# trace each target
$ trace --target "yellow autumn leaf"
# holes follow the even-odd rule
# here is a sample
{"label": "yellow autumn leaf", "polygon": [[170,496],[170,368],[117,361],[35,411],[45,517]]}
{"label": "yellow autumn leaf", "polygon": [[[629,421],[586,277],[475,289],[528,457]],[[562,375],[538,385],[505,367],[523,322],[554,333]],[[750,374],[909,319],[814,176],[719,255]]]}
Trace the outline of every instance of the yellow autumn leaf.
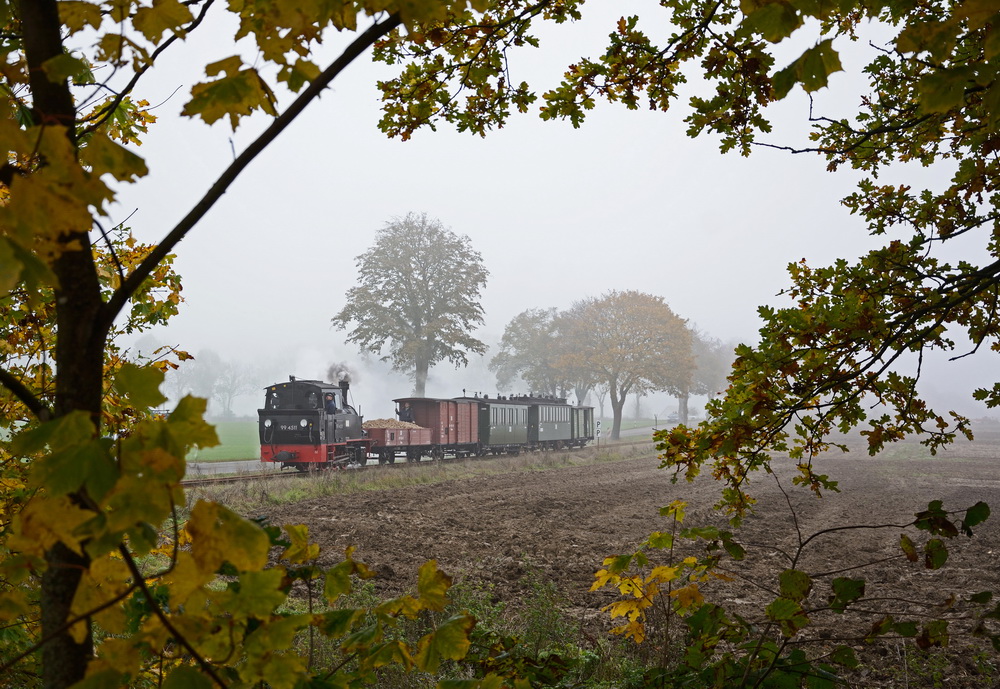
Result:
{"label": "yellow autumn leaf", "polygon": [[304,525],[285,525],[285,530],[291,543],[281,555],[279,559],[288,560],[294,564],[300,564],[314,560],[319,556],[320,548],[318,544],[309,542],[308,527]]}
{"label": "yellow autumn leaf", "polygon": [[644,594],[644,588],[642,578],[637,575],[626,577],[620,577],[616,587],[622,595],[630,595],[640,599]]}
{"label": "yellow autumn leaf", "polygon": [[286,600],[287,595],[283,589],[285,572],[284,567],[273,567],[265,570],[245,572],[239,576],[239,586],[225,591],[219,598],[219,604],[235,619],[254,617],[264,619],[268,618]]}
{"label": "yellow autumn leaf", "polygon": [[403,616],[414,620],[424,608],[420,601],[409,595],[405,595],[379,604],[373,611],[379,614],[394,616]]}
{"label": "yellow autumn leaf", "polygon": [[681,608],[688,609],[699,605],[704,602],[704,598],[700,592],[698,585],[694,583],[671,592],[670,596],[676,599]]}
{"label": "yellow autumn leaf", "polygon": [[428,609],[438,611],[443,610],[448,601],[446,593],[452,582],[450,577],[437,569],[437,564],[435,560],[430,560],[420,567],[418,578],[418,592],[421,603]]}
{"label": "yellow autumn leaf", "polygon": [[133,16],[133,26],[139,31],[150,41],[154,43],[159,42],[163,33],[168,31],[183,36],[182,27],[193,20],[193,15],[186,5],[178,0],[153,0],[151,7],[141,7],[136,10]]}
{"label": "yellow autumn leaf", "polygon": [[87,27],[95,29],[100,27],[102,20],[101,6],[80,0],[61,0],[58,4],[59,17],[71,35],[80,31]]}
{"label": "yellow autumn leaf", "polygon": [[475,625],[475,619],[468,615],[458,615],[448,619],[439,625],[436,630],[422,637],[418,643],[414,659],[417,667],[424,672],[435,673],[444,659],[459,660],[465,656],[470,646],[469,635]]}
{"label": "yellow autumn leaf", "polygon": [[[207,658],[229,658],[241,652],[237,639],[241,638],[245,629],[245,622],[232,621],[226,624],[219,624],[216,615],[223,611],[216,609],[207,609],[189,606],[185,607],[183,613],[170,615],[170,623],[182,637],[190,642]],[[170,635],[164,639],[164,644],[171,644]]]}
{"label": "yellow autumn leaf", "polygon": [[665,583],[673,580],[677,578],[678,567],[660,566],[656,566],[646,578],[646,583],[655,582],[660,582]]}
{"label": "yellow autumn leaf", "polygon": [[644,610],[652,605],[652,601],[646,598],[641,598],[637,599],[629,599],[621,601],[617,601],[606,606],[602,609],[609,611],[612,619],[626,616],[630,619],[635,620],[642,616]]}
{"label": "yellow autumn leaf", "polygon": [[627,638],[632,638],[637,643],[642,643],[645,638],[645,628],[642,623],[635,621],[631,621],[625,625],[610,629],[611,633],[618,635],[623,635]]}
{"label": "yellow autumn leaf", "polygon": [[671,516],[679,522],[683,522],[685,515],[685,509],[687,505],[687,502],[683,500],[674,500],[665,508],[660,511],[667,516]]}
{"label": "yellow autumn leaf", "polygon": [[87,668],[87,676],[91,677],[103,671],[114,671],[117,676],[123,673],[136,674],[142,666],[143,658],[139,645],[130,639],[110,637],[102,641],[98,649],[98,656],[91,660]]}
{"label": "yellow autumn leaf", "polygon": [[297,655],[287,654],[268,653],[254,662],[247,664],[241,673],[242,679],[253,681],[254,685],[266,686],[272,689],[292,689],[300,684],[300,680],[306,668],[305,659]]}
{"label": "yellow autumn leaf", "polygon": [[24,481],[20,479],[12,478],[6,477],[8,478],[0,478],[0,493],[19,491],[25,489],[26,485]]}
{"label": "yellow autumn leaf", "polygon": [[14,589],[0,594],[0,623],[4,623],[21,616],[29,613],[32,609],[26,593],[23,589]]}
{"label": "yellow autumn leaf", "polygon": [[186,529],[191,539],[191,547],[195,562],[203,572],[215,572],[226,560],[242,571],[258,570],[266,566],[269,543],[266,534],[256,525],[244,519],[230,510],[218,504],[200,500],[192,510]]}
{"label": "yellow autumn leaf", "polygon": [[42,557],[46,551],[59,542],[77,554],[82,554],[81,538],[76,534],[78,528],[94,516],[93,512],[78,507],[66,495],[53,498],[34,498],[14,518],[8,543],[11,550]]}
{"label": "yellow autumn leaf", "polygon": [[86,147],[82,148],[80,152],[80,160],[97,176],[108,174],[117,180],[131,182],[148,174],[148,169],[143,158],[137,155],[125,147],[113,141],[107,136],[96,132],[89,140]]}
{"label": "yellow autumn leaf", "polygon": [[119,532],[130,528],[139,523],[156,524],[168,517],[174,504],[171,490],[162,484],[152,482],[140,474],[126,474],[120,478],[102,502],[106,519],[102,526],[109,532]]}
{"label": "yellow autumn leaf", "polygon": [[204,572],[194,560],[194,556],[188,550],[183,550],[177,553],[177,561],[168,575],[163,578],[163,582],[170,589],[170,605],[184,605],[194,592],[215,578],[215,572]]}
{"label": "yellow autumn leaf", "polygon": [[272,116],[276,115],[276,97],[254,68],[238,69],[239,57],[232,57],[209,66],[205,71],[210,75],[223,71],[226,75],[213,81],[200,83],[192,87],[190,100],[182,110],[182,114],[191,117],[198,116],[210,125],[222,117],[228,116],[233,131],[238,127],[240,117],[246,116],[259,109]]}
{"label": "yellow autumn leaf", "polygon": [[71,616],[89,616],[96,610],[96,619],[104,629],[113,634],[121,633],[125,628],[125,616],[121,604],[107,605],[107,603],[126,591],[132,576],[124,562],[114,557],[105,556],[92,561],[89,567],[82,576],[71,605]]}
{"label": "yellow autumn leaf", "polygon": [[590,586],[590,591],[595,591],[600,589],[609,583],[616,585],[619,580],[619,575],[610,573],[607,569],[602,569],[595,573],[595,582]]}

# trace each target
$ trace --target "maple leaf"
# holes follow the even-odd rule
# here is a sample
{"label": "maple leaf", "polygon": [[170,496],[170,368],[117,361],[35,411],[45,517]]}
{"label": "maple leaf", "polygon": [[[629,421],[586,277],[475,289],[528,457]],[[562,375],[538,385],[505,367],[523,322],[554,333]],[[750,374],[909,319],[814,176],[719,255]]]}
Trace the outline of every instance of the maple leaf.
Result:
{"label": "maple leaf", "polygon": [[210,82],[197,84],[191,89],[192,97],[182,110],[182,114],[192,117],[197,116],[202,118],[206,123],[211,124],[223,117],[228,116],[233,131],[237,128],[240,118],[251,114],[259,109],[271,115],[276,115],[276,97],[254,68],[244,67],[241,59],[237,55],[209,65],[205,71],[210,77],[224,71],[226,75]]}
{"label": "maple leaf", "polygon": [[191,22],[194,18],[189,8],[179,0],[153,0],[151,7],[140,7],[136,9],[132,19],[132,25],[150,41],[155,43],[159,41],[163,33],[169,31],[181,36],[186,33],[180,29],[186,24]]}

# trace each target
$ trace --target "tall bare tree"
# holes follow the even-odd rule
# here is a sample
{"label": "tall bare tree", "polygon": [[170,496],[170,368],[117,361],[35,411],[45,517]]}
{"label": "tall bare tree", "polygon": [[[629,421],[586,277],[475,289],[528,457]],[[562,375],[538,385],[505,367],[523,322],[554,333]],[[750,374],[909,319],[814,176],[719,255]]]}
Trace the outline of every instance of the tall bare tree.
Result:
{"label": "tall bare tree", "polygon": [[348,291],[346,305],[331,321],[340,329],[351,328],[347,341],[377,355],[389,350],[380,358],[391,363],[396,370],[410,373],[414,380],[414,395],[424,396],[429,368],[445,359],[457,367],[468,364],[467,353],[485,354],[487,345],[469,334],[483,323],[483,311],[478,299],[490,273],[468,237],[457,235],[426,214],[409,213],[405,217],[392,219],[378,232],[374,246],[356,258],[359,284]]}

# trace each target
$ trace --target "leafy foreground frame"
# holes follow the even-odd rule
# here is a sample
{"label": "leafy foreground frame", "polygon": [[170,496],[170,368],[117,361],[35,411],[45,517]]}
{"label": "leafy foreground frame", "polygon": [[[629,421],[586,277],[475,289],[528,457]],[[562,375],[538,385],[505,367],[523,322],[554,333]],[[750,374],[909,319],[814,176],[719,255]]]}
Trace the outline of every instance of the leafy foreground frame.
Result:
{"label": "leafy foreground frame", "polygon": [[[215,442],[200,402],[185,399],[165,421],[138,421],[159,402],[162,370],[129,362],[109,367],[109,337],[177,246],[253,159],[358,56],[373,47],[376,59],[399,66],[400,76],[378,84],[385,98],[382,130],[404,138],[441,120],[481,135],[539,99],[529,86],[511,79],[507,52],[536,44],[532,22],[563,23],[581,16],[576,0],[420,0],[306,4],[250,0],[225,7],[260,51],[253,66],[231,56],[206,67],[207,80],[195,86],[183,112],[210,124],[262,113],[274,119],[160,242],[124,264],[111,256],[103,271],[94,245],[111,244],[102,228],[117,188],[147,174],[146,163],[133,149],[153,118],[134,91],[159,57],[201,26],[214,0],[159,0],[154,3],[23,0],[0,2],[4,59],[1,139],[8,155],[0,171],[0,260],[8,339],[27,326],[40,337],[21,341],[35,362],[21,371],[23,349],[7,350],[1,371],[6,436],[0,474],[3,535],[0,592],[5,644],[25,682],[55,688],[114,680],[102,657],[145,672],[150,658],[164,659],[164,683],[194,682],[193,672],[233,686],[259,681],[267,671],[253,635],[265,628],[277,638],[301,622],[270,618],[273,607],[239,593],[256,590],[272,603],[281,596],[281,581],[263,569],[268,541],[263,532],[219,506],[203,506],[173,541],[191,537],[190,550],[163,551],[157,531],[181,502],[179,482],[187,450]],[[615,26],[604,55],[572,65],[561,84],[542,95],[542,117],[581,123],[597,98],[667,110],[688,78],[684,66],[708,78],[709,91],[691,100],[690,131],[718,133],[724,148],[748,152],[758,134],[771,131],[763,110],[798,85],[815,95],[841,67],[834,40],[853,40],[864,21],[880,21],[894,33],[865,69],[871,88],[849,117],[816,117],[811,151],[825,156],[831,169],[847,165],[869,176],[845,202],[887,244],[854,264],[793,268],[793,308],[766,312],[761,346],[741,349],[729,392],[700,431],[677,430],[666,439],[665,460],[692,475],[708,464],[728,484],[722,498],[737,520],[753,501],[741,487],[748,472],[768,466],[768,452],[788,450],[800,464],[802,482],[817,491],[831,485],[813,466],[830,432],[865,424],[870,403],[887,410],[866,428],[873,450],[908,433],[928,432],[933,446],[968,431],[967,419],[934,413],[915,394],[915,377],[895,373],[902,354],[954,349],[960,332],[973,352],[997,349],[1000,284],[997,133],[1000,114],[1000,13],[990,0],[783,1],[664,0],[671,29],[654,40],[637,17],[624,17]],[[939,190],[886,185],[877,176],[888,164],[953,164],[953,178]],[[229,611],[186,628],[170,626],[219,603],[209,584],[221,573],[238,581],[226,595],[245,611],[237,624]],[[770,48],[807,25],[818,26],[821,38],[787,66],[776,70]],[[351,33],[341,54],[324,67],[309,59],[325,30]],[[967,259],[948,262],[938,250],[960,236],[978,247]],[[296,96],[281,113],[263,65]],[[121,626],[123,609],[147,609],[135,631]],[[54,295],[53,323],[33,312],[47,293]],[[1000,403],[1000,382],[975,393],[993,407]],[[144,571],[141,560],[153,555],[177,562]],[[169,667],[185,653],[199,669]],[[108,65],[109,81],[96,80],[94,65]],[[123,630],[94,645],[104,627]],[[229,653],[242,640],[246,658]],[[201,539],[225,552],[202,551]],[[386,646],[391,662],[407,662]]]}

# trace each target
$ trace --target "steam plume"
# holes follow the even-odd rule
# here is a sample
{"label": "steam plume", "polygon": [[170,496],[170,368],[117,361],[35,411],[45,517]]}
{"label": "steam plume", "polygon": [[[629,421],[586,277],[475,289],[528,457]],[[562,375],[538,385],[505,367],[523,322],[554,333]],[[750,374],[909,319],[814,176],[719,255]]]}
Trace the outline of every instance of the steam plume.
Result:
{"label": "steam plume", "polygon": [[326,376],[327,382],[338,383],[345,381],[352,384],[356,382],[356,376],[351,369],[346,363],[334,363],[328,368]]}

